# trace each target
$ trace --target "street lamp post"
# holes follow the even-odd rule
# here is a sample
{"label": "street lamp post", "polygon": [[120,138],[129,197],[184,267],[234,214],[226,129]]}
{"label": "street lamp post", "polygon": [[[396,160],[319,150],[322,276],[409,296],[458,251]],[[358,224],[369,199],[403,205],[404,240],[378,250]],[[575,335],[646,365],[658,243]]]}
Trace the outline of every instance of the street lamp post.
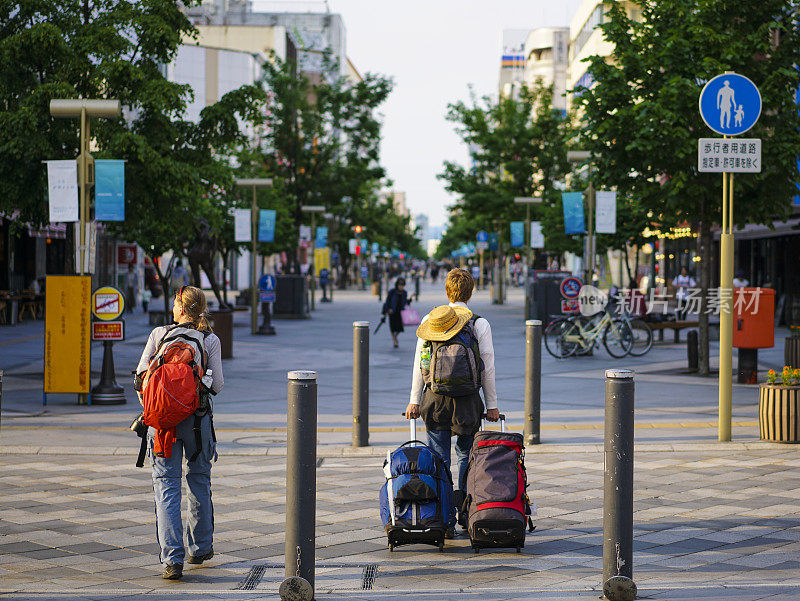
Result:
{"label": "street lamp post", "polygon": [[[89,204],[88,199],[89,189],[94,183],[94,160],[89,152],[90,130],[90,117],[114,118],[121,114],[121,108],[120,101],[115,99],[52,99],[50,103],[50,113],[53,117],[62,118],[80,118],[80,151],[77,161],[80,194],[79,201],[79,222],[77,246],[79,263],[76,270],[79,275],[83,275],[88,269],[87,254],[89,250],[87,242],[86,230],[89,220]],[[89,400],[87,393],[78,393],[78,404],[88,404]]]}
{"label": "street lamp post", "polygon": [[316,279],[313,270],[317,268],[315,260],[316,240],[316,214],[325,212],[325,207],[320,205],[308,205],[301,207],[301,211],[311,213],[312,219],[311,242],[311,261],[310,263],[313,268],[309,273],[310,281],[310,309],[315,310],[315,289]]}
{"label": "street lamp post", "polygon": [[524,204],[526,208],[526,229],[523,238],[526,248],[526,261],[524,283],[525,288],[524,299],[524,320],[530,319],[529,296],[529,273],[531,266],[531,250],[532,241],[530,237],[531,222],[530,219],[530,208],[531,204],[541,204],[544,200],[540,197],[514,197],[515,204]]}
{"label": "street lamp post", "polygon": [[250,178],[238,178],[235,183],[241,187],[252,187],[251,220],[251,296],[250,300],[251,308],[251,334],[256,335],[258,330],[257,323],[257,301],[258,297],[257,290],[257,253],[259,215],[257,203],[257,188],[272,187],[272,179]]}
{"label": "street lamp post", "polygon": [[584,245],[584,283],[590,285],[593,283],[595,248],[594,219],[595,205],[595,191],[591,177],[592,173],[591,152],[579,150],[577,151],[569,151],[567,154],[568,161],[578,163],[588,161],[588,169],[587,173],[588,185],[586,192],[588,205],[588,227],[586,239]]}

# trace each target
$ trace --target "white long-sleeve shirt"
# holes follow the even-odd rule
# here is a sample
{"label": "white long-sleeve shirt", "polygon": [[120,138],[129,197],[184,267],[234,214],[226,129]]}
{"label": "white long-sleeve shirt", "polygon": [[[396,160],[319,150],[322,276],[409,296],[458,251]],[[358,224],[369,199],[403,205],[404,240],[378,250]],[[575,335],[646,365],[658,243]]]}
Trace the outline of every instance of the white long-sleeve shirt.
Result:
{"label": "white long-sleeve shirt", "polygon": [[[487,410],[498,408],[495,379],[494,351],[490,324],[486,319],[481,317],[474,322],[474,329],[478,342],[480,355],[484,365],[484,370],[482,374],[482,387],[484,402]],[[412,369],[412,385],[409,403],[419,405],[424,389],[424,385],[420,367],[420,361],[421,351],[425,341],[418,337]],[[449,303],[451,307],[468,308],[466,303],[461,302]],[[423,323],[430,316],[426,315],[422,320]]]}
{"label": "white long-sleeve shirt", "polygon": [[[224,383],[221,358],[221,343],[218,337],[212,333],[205,337],[204,346],[208,359],[208,363],[206,368],[212,370],[212,381],[211,390],[216,394],[222,390]],[[148,369],[150,359],[157,349],[158,344],[162,339],[166,332],[166,326],[155,327],[149,337],[136,370],[138,374]]]}

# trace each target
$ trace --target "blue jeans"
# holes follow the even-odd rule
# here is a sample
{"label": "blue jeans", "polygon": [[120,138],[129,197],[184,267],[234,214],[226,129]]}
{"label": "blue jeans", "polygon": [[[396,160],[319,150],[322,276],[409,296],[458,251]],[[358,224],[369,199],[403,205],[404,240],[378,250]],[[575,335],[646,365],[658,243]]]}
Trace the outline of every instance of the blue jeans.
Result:
{"label": "blue jeans", "polygon": [[211,415],[206,415],[201,419],[202,448],[196,460],[192,462],[187,461],[195,453],[194,414],[177,425],[177,439],[173,445],[171,459],[156,457],[153,453],[154,431],[151,427],[148,434],[150,454],[152,459],[152,472],[158,542],[161,548],[160,560],[165,564],[183,564],[185,555],[181,514],[182,466],[184,453],[187,460],[186,477],[189,501],[189,517],[187,521],[187,534],[188,548],[191,555],[204,555],[212,549],[214,523],[210,476],[212,461],[216,456],[211,430]]}
{"label": "blue jeans", "polygon": [[[466,491],[466,474],[469,456],[473,443],[474,435],[456,435],[456,439],[455,448],[457,457],[458,469],[458,484],[457,488],[463,491]],[[442,457],[448,469],[450,469],[451,463],[451,440],[452,434],[450,430],[427,430],[428,445]]]}

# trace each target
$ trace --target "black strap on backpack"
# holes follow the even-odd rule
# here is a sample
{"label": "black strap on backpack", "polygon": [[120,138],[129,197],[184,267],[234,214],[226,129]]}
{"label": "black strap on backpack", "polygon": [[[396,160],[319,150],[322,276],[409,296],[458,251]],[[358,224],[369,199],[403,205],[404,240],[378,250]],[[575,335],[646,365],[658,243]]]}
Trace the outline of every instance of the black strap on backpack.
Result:
{"label": "black strap on backpack", "polygon": [[137,458],[136,467],[140,468],[144,466],[144,460],[147,452],[147,448],[148,442],[146,434],[145,436],[141,437],[141,443],[139,453]]}

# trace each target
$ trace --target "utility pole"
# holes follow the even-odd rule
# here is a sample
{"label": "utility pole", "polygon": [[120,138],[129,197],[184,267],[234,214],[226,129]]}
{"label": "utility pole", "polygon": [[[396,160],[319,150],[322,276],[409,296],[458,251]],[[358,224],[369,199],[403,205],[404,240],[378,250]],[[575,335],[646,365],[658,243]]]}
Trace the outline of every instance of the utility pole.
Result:
{"label": "utility pole", "polygon": [[529,306],[530,302],[529,295],[529,274],[532,260],[531,256],[532,250],[531,248],[532,242],[530,234],[531,223],[530,216],[530,208],[531,204],[541,204],[544,200],[540,197],[514,197],[515,204],[524,204],[526,208],[525,232],[523,238],[526,245],[526,250],[525,254],[526,258],[524,285],[525,290],[524,295],[524,319],[526,320],[530,317],[529,312]]}
{"label": "utility pole", "polygon": [[588,186],[586,190],[588,209],[588,227],[586,237],[584,243],[584,252],[583,256],[584,266],[584,284],[591,285],[593,282],[595,251],[594,216],[595,210],[595,191],[592,180],[592,169],[591,154],[589,151],[577,150],[567,152],[567,158],[569,162],[579,163],[588,162],[587,169]]}
{"label": "utility pole", "polygon": [[259,220],[259,212],[257,204],[257,188],[272,187],[272,179],[252,179],[236,179],[236,184],[241,187],[252,187],[251,220],[251,293],[250,297],[251,311],[251,332],[254,336],[258,332],[257,319],[258,294],[257,289],[258,284],[257,265],[258,249],[257,251]]}
{"label": "utility pole", "polygon": [[[79,200],[79,225],[76,234],[76,254],[79,264],[76,269],[78,276],[89,272],[88,257],[90,242],[87,230],[90,226],[89,190],[94,184],[94,159],[89,152],[90,137],[90,117],[100,117],[109,118],[118,117],[121,113],[120,101],[115,99],[55,99],[50,101],[50,113],[53,117],[62,118],[80,118],[80,150],[77,162],[80,195]],[[89,398],[87,393],[78,393],[78,405],[88,405]]]}

